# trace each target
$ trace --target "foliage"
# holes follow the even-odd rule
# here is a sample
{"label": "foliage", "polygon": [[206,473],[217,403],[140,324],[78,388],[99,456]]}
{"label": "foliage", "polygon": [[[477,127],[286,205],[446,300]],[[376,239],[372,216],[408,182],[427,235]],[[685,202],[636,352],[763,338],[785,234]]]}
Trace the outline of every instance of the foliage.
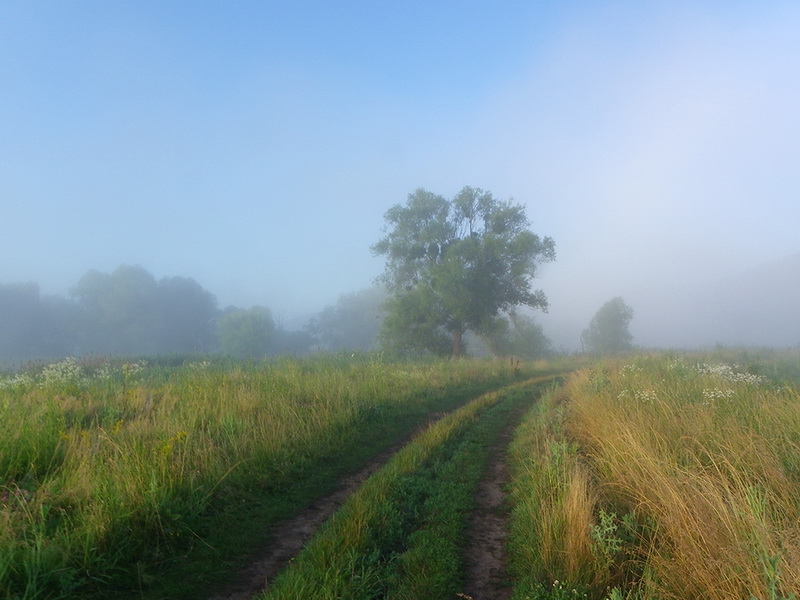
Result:
{"label": "foliage", "polygon": [[20,362],[36,358],[52,358],[66,355],[74,351],[77,342],[79,309],[67,300],[57,297],[41,297],[38,285],[32,283],[0,285],[0,362]]}
{"label": "foliage", "polygon": [[300,356],[307,355],[311,350],[314,344],[314,338],[308,331],[302,330],[287,330],[279,327],[275,330],[273,341],[270,347],[271,355]]}
{"label": "foliage", "polygon": [[520,305],[546,309],[547,301],[543,292],[532,289],[531,282],[539,263],[554,260],[556,247],[550,237],[540,238],[531,231],[522,205],[496,200],[491,193],[465,186],[451,201],[420,188],[409,195],[406,205],[395,205],[386,212],[386,236],[372,247],[373,253],[386,256],[386,269],[382,279],[392,295],[388,303],[383,335],[384,342],[393,350],[445,354],[448,347],[455,356],[462,352],[462,338],[465,331],[479,332],[492,324],[497,315]]}
{"label": "foliage", "polygon": [[400,292],[389,299],[386,304],[387,313],[380,334],[381,346],[391,354],[399,356],[429,353],[439,356],[445,356],[453,351],[453,345],[448,333],[442,324],[447,318],[435,293],[430,287],[422,286]]}
{"label": "foliage", "polygon": [[[123,265],[109,274],[94,270],[87,272],[72,289],[72,298],[40,296],[39,287],[33,283],[0,285],[0,363],[16,368],[30,360],[51,360],[72,356],[100,355],[105,356],[182,356],[204,354],[218,351],[220,346],[218,322],[223,315],[239,309],[231,308],[221,312],[214,296],[192,279],[184,277],[166,277],[159,280],[141,267]],[[314,341],[308,331],[287,331],[273,326],[269,342],[250,353],[241,349],[235,351],[244,356],[263,356],[265,352],[298,355],[308,353]]]}
{"label": "foliage", "polygon": [[386,291],[381,287],[373,287],[353,293],[342,295],[335,305],[326,307],[318,316],[311,320],[307,328],[310,333],[315,337],[320,348],[329,351],[349,350],[354,351],[369,351],[377,349],[378,336],[384,317],[383,305],[386,299]]}
{"label": "foliage", "polygon": [[554,353],[552,342],[545,334],[543,328],[531,317],[511,311],[507,317],[499,317],[484,328],[481,338],[495,356],[512,356],[525,359],[534,359],[546,357]]}
{"label": "foliage", "polygon": [[604,304],[597,312],[591,320],[587,329],[582,332],[581,339],[582,343],[587,351],[600,354],[613,354],[631,350],[633,337],[630,333],[628,327],[633,317],[633,309],[627,305],[621,297],[615,297]]}
{"label": "foliage", "polygon": [[271,313],[266,307],[254,307],[250,309],[235,309],[226,313],[219,321],[219,333],[221,352],[226,355],[237,358],[262,358],[270,353],[276,329]]}
{"label": "foliage", "polygon": [[93,270],[86,273],[72,289],[72,293],[83,312],[81,352],[117,355],[135,355],[180,352],[202,352],[212,350],[215,340],[214,324],[218,313],[215,298],[192,279],[179,277],[164,278],[158,281],[142,267],[122,265],[110,274]]}

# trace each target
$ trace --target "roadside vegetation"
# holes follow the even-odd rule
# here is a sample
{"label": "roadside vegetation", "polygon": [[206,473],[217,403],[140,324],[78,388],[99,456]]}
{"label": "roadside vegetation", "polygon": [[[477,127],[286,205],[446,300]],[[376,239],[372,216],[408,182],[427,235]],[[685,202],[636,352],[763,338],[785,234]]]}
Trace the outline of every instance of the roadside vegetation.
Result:
{"label": "roadside vegetation", "polygon": [[161,588],[172,586],[167,597],[197,597],[197,591],[229,570],[254,542],[253,521],[258,522],[261,532],[323,494],[345,473],[356,470],[378,451],[410,433],[436,411],[448,411],[487,390],[495,388],[536,372],[535,366],[504,361],[448,361],[384,364],[377,355],[345,355],[327,358],[250,363],[198,361],[175,367],[107,361],[81,362],[69,359],[0,379],[0,568],[0,597],[17,599],[97,597],[157,597]]}
{"label": "roadside vegetation", "polygon": [[574,374],[567,384],[531,410],[512,443],[513,505],[511,552],[516,585],[514,599],[593,598],[656,600],[699,598],[715,600],[796,598],[800,585],[800,395],[795,385],[800,365],[796,352],[784,355],[748,354],[744,365],[731,355],[640,357],[598,364]]}

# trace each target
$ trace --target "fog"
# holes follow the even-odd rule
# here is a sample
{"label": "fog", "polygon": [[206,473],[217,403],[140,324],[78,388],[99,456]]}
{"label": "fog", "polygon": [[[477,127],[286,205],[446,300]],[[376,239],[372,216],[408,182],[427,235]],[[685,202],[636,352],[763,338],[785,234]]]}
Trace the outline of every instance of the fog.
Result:
{"label": "fog", "polygon": [[4,248],[0,256],[0,284],[37,283],[42,295],[66,296],[88,270],[111,273],[121,265],[141,265],[158,281],[187,277],[215,296],[219,308],[267,306],[278,328],[298,330],[343,295],[369,288],[384,266],[368,249],[380,238],[384,212],[419,187],[450,197],[467,184],[525,204],[534,232],[555,239],[558,259],[542,267],[537,283],[549,297],[549,313],[535,315],[558,349],[579,350],[580,333],[603,302],[620,295],[634,309],[633,342],[644,347],[708,347],[716,344],[794,346],[800,343],[800,236],[800,168],[800,7],[794,2],[546,3],[412,3],[408,4],[248,2],[216,6],[186,2],[82,3],[79,7],[46,1],[2,3],[0,47],[0,216]]}

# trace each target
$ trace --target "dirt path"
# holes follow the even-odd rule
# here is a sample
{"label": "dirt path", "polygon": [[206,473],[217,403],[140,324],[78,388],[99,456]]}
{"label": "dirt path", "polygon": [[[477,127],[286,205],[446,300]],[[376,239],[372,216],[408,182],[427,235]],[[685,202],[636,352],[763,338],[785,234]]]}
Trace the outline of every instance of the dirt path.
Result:
{"label": "dirt path", "polygon": [[253,557],[252,561],[239,572],[234,581],[226,589],[211,596],[209,600],[249,600],[266,588],[270,581],[302,548],[316,532],[319,528],[371,474],[378,470],[417,433],[442,417],[445,413],[432,413],[427,424],[422,425],[411,435],[374,457],[366,466],[356,473],[342,480],[339,489],[331,494],[319,499],[306,509],[293,518],[278,524],[270,534],[269,542],[262,552]]}
{"label": "dirt path", "polygon": [[466,580],[463,594],[458,595],[465,600],[506,600],[511,597],[512,587],[506,569],[505,543],[508,536],[508,516],[505,504],[505,488],[510,480],[507,464],[507,454],[508,446],[512,439],[514,430],[529,406],[525,405],[515,410],[503,432],[497,438],[490,451],[490,458],[485,475],[478,485],[475,498],[476,506],[470,518],[467,529],[467,544],[464,549],[464,559]]}

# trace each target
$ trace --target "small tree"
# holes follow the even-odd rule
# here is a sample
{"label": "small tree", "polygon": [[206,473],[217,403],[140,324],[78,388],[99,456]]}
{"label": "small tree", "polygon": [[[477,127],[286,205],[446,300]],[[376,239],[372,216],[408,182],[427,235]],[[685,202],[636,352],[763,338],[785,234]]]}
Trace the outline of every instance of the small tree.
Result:
{"label": "small tree", "polygon": [[226,313],[219,321],[219,334],[221,350],[223,354],[239,358],[262,358],[270,353],[276,329],[271,313],[268,308],[256,306],[250,309],[234,309]]}
{"label": "small tree", "polygon": [[495,356],[513,356],[528,359],[541,358],[553,354],[554,350],[551,340],[545,334],[542,326],[529,316],[520,314],[512,311],[507,318],[501,317],[497,319],[493,326],[482,333],[481,339]]}
{"label": "small tree", "polygon": [[410,195],[405,206],[395,205],[385,215],[387,235],[372,247],[373,253],[387,258],[383,281],[390,293],[382,337],[384,344],[393,350],[460,355],[463,349],[462,338],[465,331],[482,332],[501,314],[521,305],[547,310],[547,300],[542,290],[533,290],[531,283],[539,263],[554,260],[556,244],[548,237],[540,238],[529,230],[529,222],[521,205],[497,200],[489,192],[465,186],[451,201],[420,188]]}
{"label": "small tree", "polygon": [[329,351],[351,350],[368,351],[375,349],[384,316],[383,306],[386,300],[386,290],[381,287],[373,287],[340,296],[335,305],[328,306],[309,322],[306,328],[308,332],[316,338],[320,348]]}
{"label": "small tree", "polygon": [[621,297],[615,297],[607,302],[599,309],[590,322],[588,328],[581,334],[581,341],[584,349],[590,352],[604,354],[613,354],[631,350],[633,337],[628,330],[628,326],[634,315],[633,309],[626,304]]}

